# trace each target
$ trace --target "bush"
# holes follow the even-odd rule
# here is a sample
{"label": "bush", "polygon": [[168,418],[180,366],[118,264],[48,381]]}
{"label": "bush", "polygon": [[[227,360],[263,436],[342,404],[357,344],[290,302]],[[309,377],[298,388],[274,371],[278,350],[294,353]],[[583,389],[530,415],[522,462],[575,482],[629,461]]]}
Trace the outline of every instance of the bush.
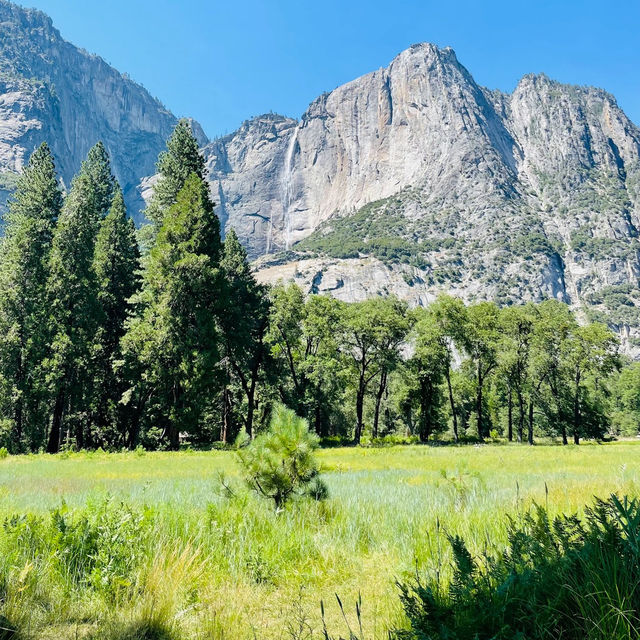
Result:
{"label": "bush", "polygon": [[411,631],[397,631],[393,636],[398,639],[500,640],[564,638],[568,640],[609,640],[637,638],[640,633],[640,501],[612,496],[607,501],[597,500],[594,506],[585,510],[585,518],[561,516],[551,522],[545,509],[537,507],[516,521],[510,520],[507,549],[495,556],[485,555],[480,561],[473,557],[460,537],[448,536],[454,558],[454,576],[446,588],[436,581],[425,584],[421,581],[400,585],[402,602],[411,626]]}
{"label": "bush", "polygon": [[[307,421],[282,405],[278,405],[275,409],[268,431],[258,436],[244,448],[238,452],[249,486],[259,494],[274,501],[276,509],[280,509],[288,499],[297,493],[303,493],[313,480],[318,481],[319,467],[313,452],[318,446],[318,439],[316,435],[309,432]],[[326,489],[322,491],[316,486],[315,494],[325,497]]]}
{"label": "bush", "polygon": [[51,512],[47,518],[33,515],[15,515],[5,520],[3,524],[5,559],[15,566],[27,565],[36,560],[46,562],[51,572],[56,573],[64,583],[71,587],[90,588],[109,599],[114,599],[132,586],[135,574],[144,556],[145,535],[147,514],[133,510],[125,504],[106,499],[77,513],[70,512],[65,504]]}
{"label": "bush", "polygon": [[0,447],[8,451],[15,443],[15,435],[14,424],[12,420],[8,419],[0,419]]}

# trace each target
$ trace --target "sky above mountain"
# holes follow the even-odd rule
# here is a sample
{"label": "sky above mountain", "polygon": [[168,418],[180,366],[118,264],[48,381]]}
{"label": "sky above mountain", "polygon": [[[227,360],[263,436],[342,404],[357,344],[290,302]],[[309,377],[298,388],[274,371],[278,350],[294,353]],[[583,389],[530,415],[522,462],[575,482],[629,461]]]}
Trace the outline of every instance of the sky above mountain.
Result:
{"label": "sky above mountain", "polygon": [[486,1],[398,0],[392,3],[380,0],[325,0],[321,3],[287,0],[112,0],[108,3],[79,0],[22,0],[22,4],[46,11],[67,40],[96,54],[146,87],[176,114],[196,117],[210,137],[232,132],[246,118],[270,111],[298,118],[317,95],[388,63],[398,53],[414,43],[426,41],[454,48],[458,57],[481,85],[511,91],[521,76],[530,72],[544,72],[558,81],[602,87],[614,94],[633,122],[640,123],[640,48],[639,44],[640,2],[628,0],[515,1]]}

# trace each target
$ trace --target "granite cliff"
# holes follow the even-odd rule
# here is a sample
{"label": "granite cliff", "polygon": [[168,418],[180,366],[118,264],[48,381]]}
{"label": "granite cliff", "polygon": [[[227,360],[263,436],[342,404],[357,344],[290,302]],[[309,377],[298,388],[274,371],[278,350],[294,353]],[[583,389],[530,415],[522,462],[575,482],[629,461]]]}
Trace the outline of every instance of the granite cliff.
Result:
{"label": "granite cliff", "polygon": [[[626,117],[612,96],[601,89],[560,84],[543,75],[526,75],[509,94],[479,86],[451,49],[418,43],[400,54],[386,66],[316,98],[299,120],[270,113],[247,121],[233,134],[208,142],[198,125],[193,123],[206,157],[210,185],[224,228],[235,227],[262,280],[294,279],[308,291],[326,292],[348,301],[393,292],[415,304],[425,304],[442,290],[468,299],[492,299],[504,304],[553,297],[567,302],[585,318],[604,320],[619,331],[629,352],[640,353],[640,129]],[[0,0],[0,208],[32,150],[44,139],[52,146],[64,184],[68,185],[86,152],[98,140],[105,141],[132,215],[138,218],[156,159],[177,119],[139,85],[101,60],[63,40],[46,15]]]}
{"label": "granite cliff", "polygon": [[444,289],[468,299],[494,299],[502,303],[553,297],[564,300],[585,316],[609,321],[632,346],[639,324],[640,131],[625,115],[611,95],[600,89],[560,84],[543,75],[526,75],[510,95],[480,87],[450,49],[420,43],[399,54],[387,68],[370,73],[314,100],[299,121],[271,114],[245,122],[237,132],[205,146],[210,182],[224,224],[235,227],[265,281],[292,277],[310,291],[329,292],[348,301],[392,291],[416,304],[425,303]]}
{"label": "granite cliff", "polygon": [[[130,213],[137,219],[144,203],[140,195],[139,185],[143,177],[153,173],[157,156],[176,122],[176,117],[143,88],[111,67],[102,59],[74,46],[63,39],[49,17],[40,11],[24,9],[4,0],[0,0],[0,206],[4,203],[15,182],[16,175],[24,165],[32,151],[43,141],[47,141],[52,148],[62,180],[67,187],[89,148],[99,140],[103,141],[111,156],[115,173],[122,186]],[[198,127],[198,133],[204,145],[206,138]]]}

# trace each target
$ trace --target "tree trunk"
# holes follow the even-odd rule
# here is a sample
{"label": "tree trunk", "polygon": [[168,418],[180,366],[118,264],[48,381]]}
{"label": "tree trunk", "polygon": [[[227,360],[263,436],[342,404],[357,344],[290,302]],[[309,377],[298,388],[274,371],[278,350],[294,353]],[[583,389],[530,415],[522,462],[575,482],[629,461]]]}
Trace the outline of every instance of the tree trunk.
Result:
{"label": "tree trunk", "polygon": [[62,422],[64,409],[65,397],[64,389],[62,386],[58,392],[54,405],[51,429],[48,442],[47,449],[47,453],[56,453],[59,451],[62,431]]}
{"label": "tree trunk", "polygon": [[172,421],[168,428],[168,432],[170,448],[175,451],[179,450],[180,442],[179,427],[174,423]]}
{"label": "tree trunk", "polygon": [[223,410],[221,434],[220,438],[222,443],[227,443],[227,440],[231,432],[231,403],[229,390],[227,385],[225,385],[223,391]]}
{"label": "tree trunk", "polygon": [[362,434],[363,426],[363,416],[364,394],[364,390],[361,385],[357,392],[356,403],[356,418],[357,416],[356,428],[354,438],[354,443],[359,446]]}
{"label": "tree trunk", "polygon": [[314,410],[314,429],[316,434],[320,437],[327,435],[323,433],[321,417],[321,411],[320,404],[316,403]]}
{"label": "tree trunk", "polygon": [[533,432],[534,426],[534,405],[533,398],[531,398],[529,403],[528,430],[528,444],[533,446],[534,442],[533,436],[534,430]]}
{"label": "tree trunk", "polygon": [[579,397],[579,392],[580,376],[577,372],[575,380],[574,406],[573,425],[573,434],[574,444],[579,445],[579,430],[580,420]]}
{"label": "tree trunk", "polygon": [[374,415],[373,432],[373,438],[377,438],[378,434],[380,406],[382,398],[383,397],[387,382],[387,372],[383,370],[380,374],[380,382],[378,390],[376,394],[375,411]]}
{"label": "tree trunk", "polygon": [[450,376],[450,369],[451,368],[447,367],[446,372],[446,377],[448,388],[449,399],[451,410],[453,423],[453,427],[454,441],[458,443],[458,425],[456,409],[453,394]]}
{"label": "tree trunk", "polygon": [[483,419],[483,412],[482,408],[483,396],[483,381],[481,371],[481,365],[482,364],[478,363],[477,370],[477,392],[476,403],[477,425],[478,437],[481,442],[484,440],[483,435],[483,427],[482,423]]}
{"label": "tree trunk", "polygon": [[17,397],[15,412],[15,440],[16,452],[20,452],[22,447],[23,423],[23,405],[22,394],[20,393],[18,399]]}
{"label": "tree trunk", "polygon": [[25,376],[24,375],[23,356],[25,345],[21,330],[20,341],[20,353],[18,357],[16,380],[16,385],[18,389],[18,396],[16,402],[15,413],[14,417],[15,423],[15,440],[16,452],[21,452],[23,431],[24,427],[24,400],[23,400]]}
{"label": "tree trunk", "polygon": [[420,396],[421,408],[421,419],[420,440],[427,443],[433,429],[431,417],[432,389],[431,381],[428,379],[423,379],[421,382],[421,392]]}
{"label": "tree trunk", "polygon": [[78,420],[76,427],[76,433],[75,437],[77,450],[85,449],[84,426],[83,420]]}
{"label": "tree trunk", "polygon": [[517,389],[518,407],[519,412],[518,429],[518,442],[522,443],[523,439],[525,414],[524,402],[522,393],[520,389]]}
{"label": "tree trunk", "polygon": [[256,378],[252,377],[251,383],[247,395],[247,399],[248,405],[247,409],[246,428],[247,432],[251,439],[255,438],[254,437],[254,430],[253,423],[254,419],[255,401]]}
{"label": "tree trunk", "polygon": [[511,388],[509,388],[508,395],[508,441],[511,442],[513,441],[513,401]]}

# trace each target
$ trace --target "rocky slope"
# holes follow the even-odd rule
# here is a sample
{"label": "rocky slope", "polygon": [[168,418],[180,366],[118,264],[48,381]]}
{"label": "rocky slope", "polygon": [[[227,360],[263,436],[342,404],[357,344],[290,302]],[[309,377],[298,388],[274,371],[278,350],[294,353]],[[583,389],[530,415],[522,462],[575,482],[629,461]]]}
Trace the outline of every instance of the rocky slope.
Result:
{"label": "rocky slope", "polygon": [[15,175],[26,162],[32,150],[45,139],[52,147],[61,176],[67,186],[90,147],[99,140],[103,141],[111,154],[115,172],[123,188],[131,215],[137,217],[143,204],[138,187],[142,178],[154,172],[155,161],[176,121],[175,117],[140,86],[108,65],[104,60],[77,48],[63,40],[46,15],[38,11],[24,9],[4,0],[0,0],[0,204],[5,200],[15,181]]}
{"label": "rocky slope", "polygon": [[487,298],[503,302],[554,297],[617,327],[632,347],[640,321],[639,261],[640,191],[640,131],[623,113],[612,96],[599,89],[562,85],[542,75],[525,75],[511,95],[479,87],[450,49],[422,43],[403,52],[386,68],[371,73],[314,100],[300,121],[270,114],[247,122],[235,133],[206,146],[211,185],[224,223],[235,227],[266,281],[291,276],[309,290],[326,291],[347,300],[393,291],[415,303],[424,303],[441,290],[450,290],[468,299]]}
{"label": "rocky slope", "polygon": [[[630,352],[640,353],[640,130],[622,113],[612,96],[599,89],[562,85],[542,75],[525,76],[510,95],[480,87],[450,49],[420,43],[399,54],[389,65],[316,98],[299,121],[270,113],[247,122],[235,133],[209,143],[196,125],[206,156],[211,187],[224,227],[234,226],[265,282],[292,277],[309,291],[328,292],[349,301],[392,291],[415,304],[424,304],[445,289],[467,299],[494,299],[501,303],[553,297],[566,301],[586,317],[603,319],[619,330]],[[44,139],[51,143],[63,181],[68,184],[90,146],[100,139],[108,146],[132,216],[137,217],[157,159],[176,118],[139,86],[96,57],[65,42],[46,15],[0,0],[0,207],[32,150]]]}

